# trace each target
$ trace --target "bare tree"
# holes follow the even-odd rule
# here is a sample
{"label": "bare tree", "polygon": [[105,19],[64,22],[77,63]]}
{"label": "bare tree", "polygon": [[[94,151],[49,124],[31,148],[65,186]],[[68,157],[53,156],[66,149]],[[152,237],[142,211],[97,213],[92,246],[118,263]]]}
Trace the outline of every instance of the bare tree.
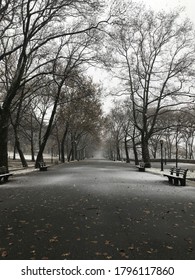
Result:
{"label": "bare tree", "polygon": [[[39,75],[43,75],[42,71],[48,63],[52,64],[58,50],[58,46],[57,38],[66,38],[67,41],[71,36],[82,34],[87,34],[91,37],[90,31],[98,27],[101,22],[98,22],[98,11],[102,8],[103,0],[86,1],[42,0],[34,1],[30,0],[10,1],[2,1],[0,7],[2,13],[0,19],[1,24],[0,35],[0,39],[1,93],[0,97],[1,101],[0,114],[0,166],[8,166],[7,151],[7,141],[10,110],[13,99],[20,94],[20,87]],[[8,80],[7,73],[9,72],[8,61],[10,65],[12,60],[16,66]],[[52,47],[53,54],[50,52]]]}
{"label": "bare tree", "polygon": [[109,39],[111,43],[109,48],[109,52],[113,51],[114,56],[113,60],[115,68],[114,72],[116,76],[120,81],[120,88],[117,89],[120,94],[129,94],[132,105],[133,118],[136,129],[140,132],[141,136],[142,157],[147,166],[150,167],[149,141],[155,131],[156,124],[158,116],[166,109],[177,108],[184,103],[190,103],[192,95],[188,81],[188,71],[194,62],[194,36],[192,26],[188,20],[181,20],[179,11],[167,13],[161,12],[156,13],[135,7],[130,6],[117,21],[113,31],[110,34]]}

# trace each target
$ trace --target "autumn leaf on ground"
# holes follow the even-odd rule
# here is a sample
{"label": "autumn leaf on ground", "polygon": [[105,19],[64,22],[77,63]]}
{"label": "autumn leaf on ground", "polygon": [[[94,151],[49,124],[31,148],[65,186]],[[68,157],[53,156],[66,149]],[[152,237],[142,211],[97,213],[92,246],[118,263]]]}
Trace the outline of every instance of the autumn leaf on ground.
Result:
{"label": "autumn leaf on ground", "polygon": [[48,228],[51,228],[52,226],[52,224],[48,223],[44,225]]}
{"label": "autumn leaf on ground", "polygon": [[173,247],[171,246],[166,246],[167,249],[172,250],[173,250]]}
{"label": "autumn leaf on ground", "polygon": [[8,225],[7,230],[10,231],[14,228],[13,227],[9,227]]}
{"label": "autumn leaf on ground", "polygon": [[72,253],[68,252],[63,253],[61,256],[66,257],[70,255]]}
{"label": "autumn leaf on ground", "polygon": [[148,243],[148,241],[143,241],[143,244],[147,245]]}
{"label": "autumn leaf on ground", "polygon": [[150,211],[148,210],[144,210],[143,212],[148,215],[149,213],[150,215]]}
{"label": "autumn leaf on ground", "polygon": [[121,250],[120,253],[121,257],[123,257],[127,259],[129,258],[128,254],[127,256],[124,250]]}
{"label": "autumn leaf on ground", "polygon": [[7,251],[3,251],[1,254],[2,257],[7,257],[8,256],[8,252]]}
{"label": "autumn leaf on ground", "polygon": [[130,250],[134,250],[135,248],[134,244],[130,244],[132,245],[127,248]]}
{"label": "autumn leaf on ground", "polygon": [[25,220],[20,220],[19,223],[24,224],[28,224],[30,223]]}
{"label": "autumn leaf on ground", "polygon": [[192,246],[191,248],[190,246],[188,249],[189,252],[192,252],[193,250]]}
{"label": "autumn leaf on ground", "polygon": [[175,235],[169,234],[171,233],[166,233],[167,235],[173,238],[177,238],[177,236]]}
{"label": "autumn leaf on ground", "polygon": [[193,243],[191,238],[184,238],[184,240],[188,242],[190,244],[192,244]]}
{"label": "autumn leaf on ground", "polygon": [[147,252],[150,254],[158,252],[157,251],[157,249],[150,248]]}
{"label": "autumn leaf on ground", "polygon": [[50,240],[49,238],[49,242],[52,243],[58,242],[58,236],[53,236]]}

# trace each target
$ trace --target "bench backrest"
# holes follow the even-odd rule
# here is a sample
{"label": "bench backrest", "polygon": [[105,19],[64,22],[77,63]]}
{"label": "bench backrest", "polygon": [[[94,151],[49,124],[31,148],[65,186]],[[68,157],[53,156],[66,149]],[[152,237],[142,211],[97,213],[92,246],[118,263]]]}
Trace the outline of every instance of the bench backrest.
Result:
{"label": "bench backrest", "polygon": [[44,167],[46,165],[45,162],[39,162],[39,166],[42,167]]}
{"label": "bench backrest", "polygon": [[170,173],[171,175],[176,174],[176,176],[182,175],[183,177],[184,178],[185,178],[187,173],[188,169],[185,169],[173,167],[170,169]]}

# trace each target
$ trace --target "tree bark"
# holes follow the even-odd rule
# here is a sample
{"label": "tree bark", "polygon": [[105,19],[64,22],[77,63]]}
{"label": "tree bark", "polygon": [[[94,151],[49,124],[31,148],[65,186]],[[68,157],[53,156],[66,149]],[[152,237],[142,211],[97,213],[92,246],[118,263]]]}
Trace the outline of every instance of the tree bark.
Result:
{"label": "tree bark", "polygon": [[125,150],[126,158],[126,163],[130,163],[129,153],[128,148],[128,143],[126,135],[125,137],[125,144],[124,142],[125,146]]}
{"label": "tree bark", "polygon": [[20,157],[21,162],[23,167],[28,167],[28,165],[23,153],[20,146],[20,142],[18,138],[17,134],[15,134],[16,139],[15,140],[16,147]]}
{"label": "tree bark", "polygon": [[148,140],[147,138],[142,136],[142,159],[145,164],[145,168],[146,167],[150,168],[151,166],[150,156],[149,151]]}
{"label": "tree bark", "polygon": [[117,141],[116,145],[117,159],[119,161],[121,161],[120,149],[119,145],[119,141]]}
{"label": "tree bark", "polygon": [[62,138],[61,145],[61,162],[64,163],[65,161],[65,141],[68,131],[68,126],[67,124]]}
{"label": "tree bark", "polygon": [[5,166],[8,172],[8,149],[7,145],[8,139],[8,133],[9,117],[9,112],[7,112],[3,109],[0,108],[0,167]]}
{"label": "tree bark", "polygon": [[34,149],[34,143],[32,135],[31,137],[31,161],[34,162],[35,162],[35,158]]}
{"label": "tree bark", "polygon": [[133,141],[133,148],[135,163],[136,166],[137,164],[138,166],[139,162],[138,156],[137,149],[134,139]]}

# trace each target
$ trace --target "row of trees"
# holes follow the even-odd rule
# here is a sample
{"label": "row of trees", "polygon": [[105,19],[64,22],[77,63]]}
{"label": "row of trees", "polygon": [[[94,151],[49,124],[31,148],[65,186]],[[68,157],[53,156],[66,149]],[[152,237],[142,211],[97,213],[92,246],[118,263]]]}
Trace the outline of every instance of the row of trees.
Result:
{"label": "row of trees", "polygon": [[[127,142],[132,141],[136,162],[138,157],[135,147],[139,144],[141,151],[142,159],[149,168],[151,165],[150,161],[151,151],[150,153],[151,142],[155,148],[154,140],[162,136],[166,139],[167,135],[174,133],[174,129],[179,130],[175,120],[177,115],[174,111],[180,110],[184,107],[189,106],[194,100],[194,84],[195,40],[193,26],[188,19],[181,18],[181,11],[174,11],[169,13],[148,11],[142,7],[132,4],[128,6],[124,0],[123,12],[114,26],[107,31],[107,51],[109,58],[109,67],[115,77],[118,81],[117,94],[130,96],[125,102],[127,105],[114,109],[108,118],[108,122],[110,126],[111,140],[115,142],[117,158],[120,158],[119,149],[119,144],[122,140],[125,145],[125,149],[127,152]],[[163,125],[165,119],[169,118],[171,113],[172,122],[167,125]],[[180,122],[185,117],[180,114]],[[188,141],[188,136],[186,133],[186,146]],[[188,130],[186,123],[184,128]]]}
{"label": "row of trees", "polygon": [[112,94],[124,95],[128,96],[123,105],[118,106],[105,121],[109,135],[116,145],[116,155],[120,157],[120,142],[123,140],[128,161],[128,148],[131,141],[136,161],[138,157],[137,146],[140,145],[143,160],[149,167],[151,152],[155,155],[155,144],[150,152],[151,144],[166,129],[166,136],[174,130],[175,124],[174,118],[171,126],[163,126],[165,118],[179,109],[184,108],[194,100],[193,87],[195,53],[194,48],[194,29],[190,22],[181,18],[181,11],[175,11],[168,13],[160,12],[156,13],[132,2],[123,0],[110,1],[105,5],[103,0],[84,1],[74,0],[65,1],[61,0],[2,0],[0,4],[0,166],[8,166],[8,139],[12,144],[14,134],[14,145],[19,153],[24,166],[26,166],[21,140],[29,142],[33,161],[37,149],[36,165],[41,161],[49,140],[51,149],[56,147],[61,161],[65,161],[65,149],[69,160],[78,157],[77,152],[82,158],[87,143],[98,142],[101,134],[102,116],[100,101],[100,89],[86,75],[89,66],[103,65],[105,69],[111,71],[117,84],[117,91]]}
{"label": "row of trees", "polygon": [[[42,87],[34,93],[30,90],[30,95],[26,95],[22,102],[17,103],[11,115],[11,124],[9,132],[9,148],[13,149],[19,153],[23,166],[27,168],[27,162],[24,156],[23,152],[27,153],[31,152],[31,157],[32,161],[35,161],[35,154],[39,151],[44,141],[46,141],[45,151],[53,156],[54,154],[58,154],[60,162],[65,162],[65,157],[67,156],[69,160],[81,159],[86,155],[87,149],[93,145],[97,145],[100,141],[99,133],[102,120],[102,115],[101,104],[99,100],[100,96],[100,91],[97,86],[93,84],[91,80],[81,76],[76,77],[76,73],[75,73],[72,81],[69,77],[69,85],[64,86],[63,91],[58,102],[58,107],[56,111],[54,119],[50,130],[49,125],[53,113],[52,109],[54,105],[55,89],[53,88],[53,84]],[[13,135],[16,137],[11,137]]]}
{"label": "row of trees", "polygon": [[[183,107],[183,109],[179,111],[170,110],[169,113],[166,109],[158,118],[152,136],[149,141],[149,148],[150,158],[156,159],[160,157],[161,145],[160,143],[163,139],[164,156],[168,159],[182,158],[185,159],[194,159],[194,151],[193,151],[195,136],[195,108],[193,105],[190,107]],[[130,100],[126,100],[121,103],[117,103],[106,118],[105,139],[105,156],[113,160],[121,160],[125,159],[128,163],[132,157],[137,165],[142,156],[142,150],[141,133],[137,130],[133,120],[133,114],[132,110],[129,106]]]}
{"label": "row of trees", "polygon": [[[100,105],[98,99],[98,90],[93,86],[91,81],[83,75],[87,65],[95,59],[95,48],[101,38],[98,28],[107,21],[101,20],[101,12],[104,6],[104,1],[98,0],[89,1],[39,0],[2,0],[0,4],[0,166],[8,166],[8,140],[12,141],[20,155],[23,165],[27,165],[22,151],[21,142],[22,137],[30,142],[32,157],[33,161],[35,146],[38,140],[38,153],[36,159],[36,167],[42,159],[45,148],[51,133],[55,133],[61,143],[61,156],[64,161],[62,145],[65,141],[66,135],[70,135],[72,143],[81,144],[81,138],[88,137],[87,134],[95,135],[99,120],[100,112]],[[95,115],[97,119],[93,129],[87,122],[86,119],[94,118]],[[93,108],[93,112],[84,113],[86,106]],[[82,126],[78,128],[78,118],[82,121]],[[77,107],[77,118],[74,113]],[[67,119],[61,124],[63,118]],[[70,109],[71,114],[67,113]],[[74,148],[69,154],[73,153]]]}

